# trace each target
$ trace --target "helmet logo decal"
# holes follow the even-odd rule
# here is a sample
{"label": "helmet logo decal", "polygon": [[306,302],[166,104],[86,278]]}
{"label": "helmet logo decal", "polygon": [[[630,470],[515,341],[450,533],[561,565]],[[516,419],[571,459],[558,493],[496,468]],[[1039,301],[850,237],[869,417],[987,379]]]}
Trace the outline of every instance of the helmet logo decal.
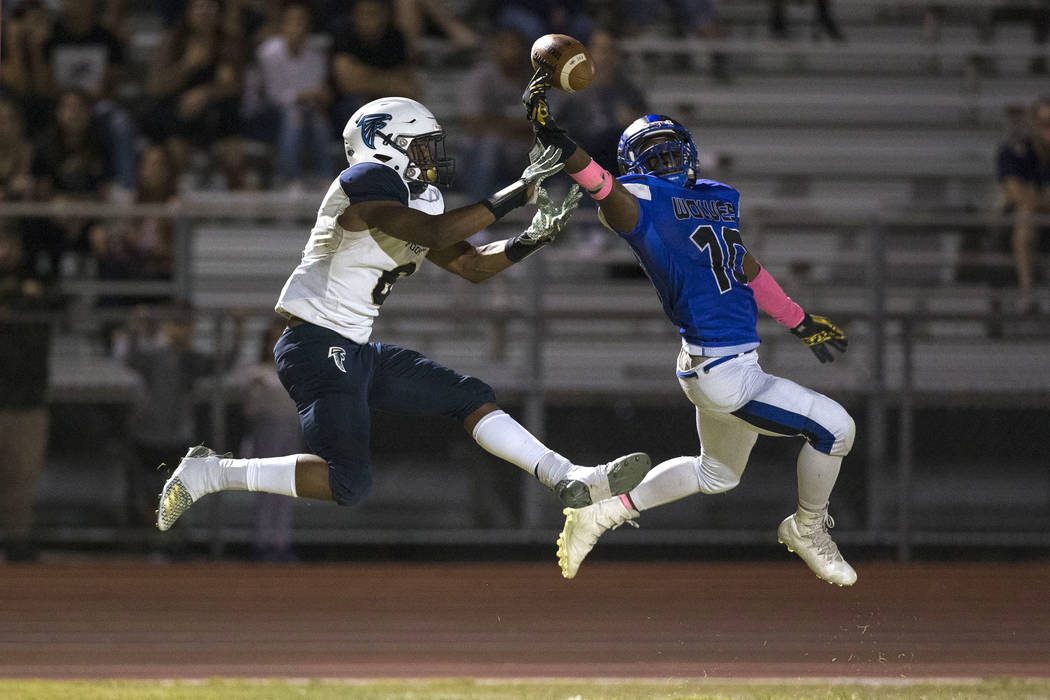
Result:
{"label": "helmet logo decal", "polygon": [[375,113],[373,114],[367,114],[358,119],[356,125],[361,128],[362,135],[362,139],[366,146],[375,150],[375,138],[379,130],[386,126],[392,118],[392,115],[385,113]]}

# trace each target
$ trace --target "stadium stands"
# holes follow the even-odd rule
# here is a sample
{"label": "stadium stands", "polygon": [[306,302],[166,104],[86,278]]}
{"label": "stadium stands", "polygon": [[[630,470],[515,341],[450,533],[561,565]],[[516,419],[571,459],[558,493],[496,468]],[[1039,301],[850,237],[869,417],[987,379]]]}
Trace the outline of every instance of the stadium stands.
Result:
{"label": "stadium stands", "polygon": [[[842,319],[855,340],[845,360],[823,368],[772,323],[763,321],[763,366],[874,411],[904,397],[917,404],[997,402],[1046,408],[1050,394],[1047,347],[1050,297],[1040,288],[1043,317],[996,319],[1009,294],[959,273],[971,261],[1010,273],[1007,250],[973,243],[1000,234],[1004,223],[993,216],[995,148],[1008,127],[1007,114],[1045,90],[1046,76],[1030,74],[1030,59],[1048,55],[1023,26],[1002,26],[991,39],[983,28],[993,0],[956,2],[932,39],[922,27],[923,3],[838,1],[838,15],[849,40],[843,43],[767,39],[765,2],[724,2],[720,8],[727,39],[707,42],[642,34],[624,41],[629,67],[647,93],[652,109],[678,117],[694,131],[712,175],[741,189],[747,242],[803,304]],[[480,375],[513,400],[563,406],[586,400],[652,402],[682,407],[671,370],[677,341],[645,279],[620,275],[634,260],[611,235],[600,245],[592,215],[584,211],[556,247],[479,289],[429,266],[398,285],[376,327],[382,340],[411,346],[464,372]],[[188,192],[177,212],[181,256],[172,289],[187,294],[201,313],[199,344],[213,346],[221,312],[234,307],[253,313],[252,329],[262,324],[305,242],[320,193],[224,192]],[[57,402],[131,404],[137,378],[105,355],[104,343],[86,338],[74,322],[57,339],[53,360],[53,395]],[[426,44],[422,100],[447,124],[452,150],[464,138],[455,94],[465,68],[444,63],[443,46]],[[419,517],[440,527],[470,528],[483,517],[469,509],[467,473],[457,472],[448,503]],[[371,507],[338,518],[345,526],[383,528],[383,513],[405,512],[404,498],[381,485]],[[141,63],[156,47],[160,27],[148,16],[135,20],[131,57]],[[435,488],[441,479],[407,458],[393,457],[393,470]],[[729,56],[729,81],[710,74],[711,52]],[[236,385],[216,398],[211,385],[201,387],[202,402],[236,400]],[[488,233],[497,239],[526,221],[517,215]],[[209,510],[190,521],[207,534]],[[892,495],[887,488],[872,507],[885,510]],[[434,459],[463,458],[456,445]],[[882,455],[889,471],[888,435],[882,435]],[[318,527],[335,520],[313,510]],[[937,503],[925,490],[915,501]],[[452,194],[450,204],[463,204],[463,195]],[[122,93],[135,95],[134,81]]]}

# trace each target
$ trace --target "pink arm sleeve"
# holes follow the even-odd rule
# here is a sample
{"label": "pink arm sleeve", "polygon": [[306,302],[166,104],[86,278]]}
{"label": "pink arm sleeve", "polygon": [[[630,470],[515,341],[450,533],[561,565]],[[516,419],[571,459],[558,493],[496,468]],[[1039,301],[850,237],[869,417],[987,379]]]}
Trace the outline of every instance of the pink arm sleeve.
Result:
{"label": "pink arm sleeve", "polygon": [[753,292],[758,307],[767,313],[783,326],[794,329],[805,317],[803,309],[786,294],[764,267],[759,273],[749,284]]}
{"label": "pink arm sleeve", "polygon": [[584,169],[575,173],[569,173],[569,176],[582,186],[594,200],[602,200],[612,191],[613,175],[599,165],[592,159]]}

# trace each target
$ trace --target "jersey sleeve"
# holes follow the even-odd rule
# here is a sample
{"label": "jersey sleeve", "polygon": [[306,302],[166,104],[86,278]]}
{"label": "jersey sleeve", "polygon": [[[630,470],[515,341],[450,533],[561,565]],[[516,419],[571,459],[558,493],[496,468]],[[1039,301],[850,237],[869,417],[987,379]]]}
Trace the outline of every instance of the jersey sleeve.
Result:
{"label": "jersey sleeve", "polygon": [[[632,182],[622,177],[618,178],[628,192],[635,196],[638,201],[639,208],[638,215],[638,220],[635,226],[631,231],[621,232],[617,232],[622,238],[630,238],[645,230],[650,215],[649,208],[652,202],[652,191],[650,186],[643,182]],[[604,220],[602,218],[602,223],[612,230]]]}
{"label": "jersey sleeve", "polygon": [[341,173],[339,177],[340,186],[348,198],[351,205],[368,201],[395,201],[404,205],[408,204],[408,188],[400,176],[392,169],[377,163],[360,163],[352,166]]}

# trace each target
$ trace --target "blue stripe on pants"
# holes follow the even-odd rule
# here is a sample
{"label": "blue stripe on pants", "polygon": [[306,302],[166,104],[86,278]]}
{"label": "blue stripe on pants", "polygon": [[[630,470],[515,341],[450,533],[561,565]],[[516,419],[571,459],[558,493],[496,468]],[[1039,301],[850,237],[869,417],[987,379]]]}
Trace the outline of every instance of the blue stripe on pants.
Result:
{"label": "blue stripe on pants", "polygon": [[757,401],[750,401],[732,414],[750,424],[768,431],[788,436],[801,435],[805,436],[814,449],[826,454],[830,454],[835,441],[834,434],[807,416],[791,412],[776,406]]}

